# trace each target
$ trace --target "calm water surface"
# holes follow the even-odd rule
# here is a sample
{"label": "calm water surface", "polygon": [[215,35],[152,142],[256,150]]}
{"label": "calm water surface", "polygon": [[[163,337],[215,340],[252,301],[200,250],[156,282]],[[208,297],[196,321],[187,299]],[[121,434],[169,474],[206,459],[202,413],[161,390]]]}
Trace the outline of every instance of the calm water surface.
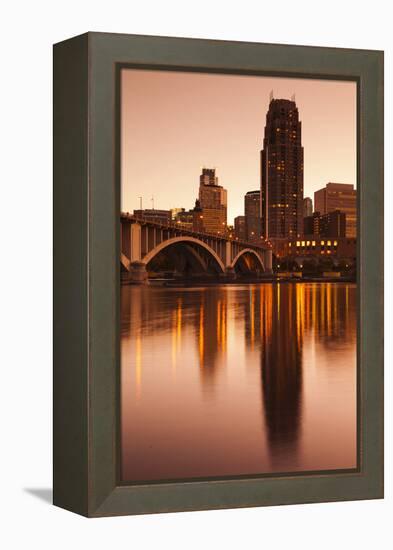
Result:
{"label": "calm water surface", "polygon": [[242,285],[189,288],[171,288],[123,286],[121,300],[121,424],[122,480],[129,481],[230,476],[309,470],[356,468],[356,285],[343,283],[282,283],[278,284]]}

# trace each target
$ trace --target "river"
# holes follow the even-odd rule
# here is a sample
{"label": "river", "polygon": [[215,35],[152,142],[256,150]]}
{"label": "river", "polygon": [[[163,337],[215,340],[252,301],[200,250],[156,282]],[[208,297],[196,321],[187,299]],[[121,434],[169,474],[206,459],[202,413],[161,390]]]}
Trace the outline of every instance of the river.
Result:
{"label": "river", "polygon": [[247,475],[356,468],[356,285],[351,283],[316,283],[298,282],[175,288],[144,286],[121,286],[121,477],[124,482],[226,477]]}

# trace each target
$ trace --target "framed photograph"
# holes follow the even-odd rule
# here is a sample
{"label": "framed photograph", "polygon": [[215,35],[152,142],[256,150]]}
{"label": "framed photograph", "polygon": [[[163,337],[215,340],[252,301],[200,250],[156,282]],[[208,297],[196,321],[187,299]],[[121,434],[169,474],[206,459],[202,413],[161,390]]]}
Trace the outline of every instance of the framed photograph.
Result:
{"label": "framed photograph", "polygon": [[54,45],[54,504],[90,517],[377,498],[383,498],[383,52],[373,51],[95,33],[89,33]]}

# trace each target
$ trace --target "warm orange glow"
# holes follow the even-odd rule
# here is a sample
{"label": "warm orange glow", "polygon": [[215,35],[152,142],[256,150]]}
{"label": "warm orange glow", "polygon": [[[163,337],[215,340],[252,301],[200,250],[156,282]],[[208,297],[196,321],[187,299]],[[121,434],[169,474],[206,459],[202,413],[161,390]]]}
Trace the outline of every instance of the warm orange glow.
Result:
{"label": "warm orange glow", "polygon": [[[221,286],[222,277],[203,283],[195,278],[192,285],[157,279],[144,286],[122,285],[121,352],[121,410],[122,480],[140,481],[213,477],[347,468],[356,466],[356,285],[343,282],[308,282],[307,262],[302,273],[294,279],[279,283],[238,277]],[[155,71],[127,69],[122,72],[121,141],[122,209],[131,211],[153,198],[156,209],[184,208],[187,219],[198,195],[200,164],[217,167],[219,181],[228,191],[228,224],[220,220],[212,248],[221,255],[234,257],[240,243],[227,243],[216,235],[233,237],[232,217],[244,213],[244,194],[260,181],[260,154],[270,89],[274,88],[276,97],[290,97],[295,91],[302,125],[302,141],[305,151],[305,196],[332,180],[356,183],[356,84],[350,82]],[[295,271],[302,271],[305,256],[316,253],[338,255],[337,240],[311,241],[310,233],[298,233],[293,229],[287,251],[275,255],[273,263],[284,271],[286,253],[299,254]],[[199,262],[182,245],[168,259],[157,257],[157,264],[164,271],[171,262],[189,274]],[[299,194],[274,197],[276,214],[291,215]],[[255,270],[255,257],[246,253],[235,269]],[[286,178],[287,167],[273,159],[270,169],[280,171],[279,179]],[[191,217],[201,227],[202,214],[196,207]],[[157,241],[145,230],[143,247]],[[214,272],[207,254],[200,263]],[[272,129],[283,134],[287,129]]]}
{"label": "warm orange glow", "polygon": [[181,345],[181,341],[182,323],[182,300],[180,299],[178,300],[177,315],[177,343],[178,349]]}
{"label": "warm orange glow", "polygon": [[217,302],[217,343],[220,348],[221,340],[221,302],[219,299]]}
{"label": "warm orange glow", "polygon": [[177,312],[175,309],[172,313],[172,345],[171,349],[172,361],[172,373],[175,377],[176,372],[177,362]]}
{"label": "warm orange glow", "polygon": [[255,287],[251,288],[250,310],[250,322],[251,324],[250,329],[250,333],[251,349],[255,348],[254,347],[255,337]]}
{"label": "warm orange glow", "polygon": [[204,365],[204,308],[203,303],[200,308],[199,323],[199,363],[201,368],[203,369]]}
{"label": "warm orange glow", "polygon": [[135,343],[135,365],[136,387],[136,396],[137,400],[140,398],[141,394],[142,369],[142,342],[140,333],[138,333]]}
{"label": "warm orange glow", "polygon": [[167,209],[177,206],[192,208],[196,197],[200,165],[217,166],[219,180],[228,191],[228,221],[242,214],[245,193],[250,190],[250,182],[260,181],[259,153],[262,148],[263,130],[268,109],[270,89],[274,89],[275,98],[290,98],[294,91],[302,125],[302,141],[305,152],[305,195],[311,196],[329,180],[356,184],[356,86],[355,82],[265,77],[122,69],[122,167],[122,210],[131,212],[140,206],[138,195],[142,195],[146,204],[153,194],[156,207]]}

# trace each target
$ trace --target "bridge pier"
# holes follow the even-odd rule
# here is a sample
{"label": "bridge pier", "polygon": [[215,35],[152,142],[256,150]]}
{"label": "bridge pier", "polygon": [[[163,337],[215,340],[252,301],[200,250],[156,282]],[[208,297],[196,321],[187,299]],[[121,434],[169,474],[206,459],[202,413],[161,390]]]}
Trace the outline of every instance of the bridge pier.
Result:
{"label": "bridge pier", "polygon": [[272,273],[272,251],[271,249],[267,249],[266,251],[265,249],[264,255],[265,263],[264,261],[265,271],[267,273]]}
{"label": "bridge pier", "polygon": [[148,276],[145,263],[141,261],[134,261],[130,263],[129,279],[131,283],[138,284],[143,284],[147,283],[147,278]]}
{"label": "bridge pier", "polygon": [[236,277],[236,275],[235,268],[231,266],[226,266],[225,273],[224,275],[226,279],[235,279]]}

